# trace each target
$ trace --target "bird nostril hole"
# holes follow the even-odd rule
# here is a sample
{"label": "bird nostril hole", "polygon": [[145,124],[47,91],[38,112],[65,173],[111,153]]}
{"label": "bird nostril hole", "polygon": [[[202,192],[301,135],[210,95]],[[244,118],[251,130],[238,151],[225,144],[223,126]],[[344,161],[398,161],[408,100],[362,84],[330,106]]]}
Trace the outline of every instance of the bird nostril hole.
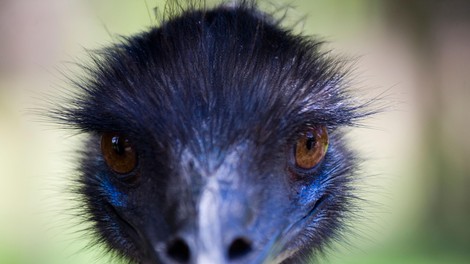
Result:
{"label": "bird nostril hole", "polygon": [[190,249],[187,243],[182,239],[178,238],[178,239],[173,240],[169,245],[167,249],[167,253],[170,258],[180,263],[185,263],[189,262],[191,256],[190,251]]}
{"label": "bird nostril hole", "polygon": [[250,253],[252,249],[251,242],[245,238],[236,238],[231,244],[229,248],[228,255],[229,259],[233,260],[239,258],[243,257],[249,253]]}

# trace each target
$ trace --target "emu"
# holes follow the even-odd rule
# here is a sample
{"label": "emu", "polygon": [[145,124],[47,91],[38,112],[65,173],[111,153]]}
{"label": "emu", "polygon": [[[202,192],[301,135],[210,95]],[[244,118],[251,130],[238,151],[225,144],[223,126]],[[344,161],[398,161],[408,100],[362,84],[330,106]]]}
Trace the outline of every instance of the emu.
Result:
{"label": "emu", "polygon": [[103,243],[112,251],[133,263],[301,263],[319,252],[341,233],[354,201],[354,180],[357,162],[356,155],[344,142],[344,129],[369,114],[365,109],[365,104],[358,104],[346,88],[346,72],[340,60],[321,50],[321,41],[295,34],[269,15],[259,11],[255,4],[243,3],[207,8],[188,8],[145,32],[125,39],[93,55],[93,64],[86,66],[89,78],[75,82],[79,92],[51,113],[58,122],[88,135],[82,147],[77,192],[83,202],[84,217],[91,223],[98,242]]}

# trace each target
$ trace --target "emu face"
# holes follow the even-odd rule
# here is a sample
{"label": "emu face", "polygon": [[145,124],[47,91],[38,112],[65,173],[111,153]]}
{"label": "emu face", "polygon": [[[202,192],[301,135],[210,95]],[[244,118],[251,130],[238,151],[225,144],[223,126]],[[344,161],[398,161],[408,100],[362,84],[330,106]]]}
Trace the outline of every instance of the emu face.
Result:
{"label": "emu face", "polygon": [[335,61],[319,51],[319,43],[282,29],[253,7],[241,5],[202,11],[187,11],[155,28],[106,49],[93,57],[94,65],[88,68],[89,80],[78,84],[81,92],[66,105],[55,113],[61,121],[91,135],[84,146],[78,191],[98,239],[129,260],[139,263],[263,263],[297,262],[305,259],[337,235],[352,198],[350,183],[355,161],[353,155],[343,144],[340,128],[349,125],[363,115],[342,88],[342,73]]}

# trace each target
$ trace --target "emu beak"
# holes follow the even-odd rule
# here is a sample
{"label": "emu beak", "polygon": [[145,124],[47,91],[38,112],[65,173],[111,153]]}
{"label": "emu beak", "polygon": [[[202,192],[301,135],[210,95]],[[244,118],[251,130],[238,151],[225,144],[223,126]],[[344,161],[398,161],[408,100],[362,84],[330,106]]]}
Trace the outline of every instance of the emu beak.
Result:
{"label": "emu beak", "polygon": [[189,264],[221,264],[250,263],[254,264],[265,263],[267,256],[270,252],[270,246],[262,246],[265,250],[256,245],[256,234],[251,229],[253,213],[251,207],[242,201],[237,199],[237,195],[224,188],[218,179],[214,177],[209,180],[200,195],[197,207],[198,210],[191,228],[184,227],[170,238],[168,241],[162,242],[154,247],[155,256],[160,261],[153,261],[148,263]]}

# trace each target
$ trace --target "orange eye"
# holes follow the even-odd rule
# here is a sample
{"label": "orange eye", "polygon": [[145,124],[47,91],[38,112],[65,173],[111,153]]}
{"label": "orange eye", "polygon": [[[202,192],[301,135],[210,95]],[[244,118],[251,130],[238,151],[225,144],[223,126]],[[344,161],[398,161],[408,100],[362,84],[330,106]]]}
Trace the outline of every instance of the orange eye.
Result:
{"label": "orange eye", "polygon": [[297,167],[304,169],[311,169],[317,165],[321,161],[325,155],[328,147],[328,137],[327,130],[325,126],[318,126],[310,129],[297,140],[295,148],[295,162]]}
{"label": "orange eye", "polygon": [[104,158],[108,166],[115,172],[119,174],[125,174],[129,173],[136,167],[137,163],[137,155],[135,150],[126,136],[116,133],[104,133],[101,138],[101,150]]}

